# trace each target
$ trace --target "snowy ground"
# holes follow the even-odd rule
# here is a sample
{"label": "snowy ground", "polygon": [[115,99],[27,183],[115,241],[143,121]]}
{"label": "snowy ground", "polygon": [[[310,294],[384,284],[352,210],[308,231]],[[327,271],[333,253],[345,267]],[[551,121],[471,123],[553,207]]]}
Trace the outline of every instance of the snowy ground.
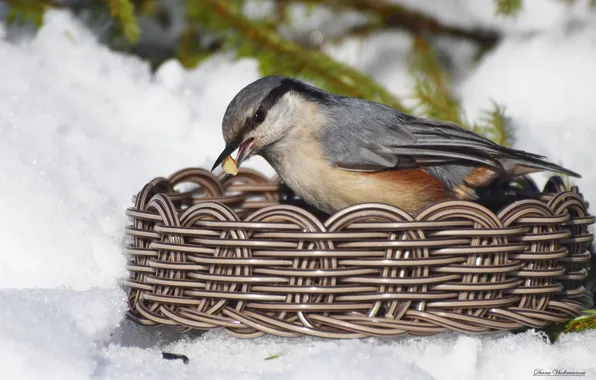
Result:
{"label": "snowy ground", "polygon": [[[0,370],[5,379],[297,379],[505,379],[530,378],[535,368],[586,370],[586,378],[596,378],[596,332],[563,336],[556,345],[545,344],[540,335],[532,333],[479,338],[450,334],[422,339],[331,341],[300,339],[291,340],[268,337],[251,341],[237,341],[218,331],[192,338],[161,331],[146,331],[124,321],[125,295],[118,285],[125,261],[120,250],[122,229],[126,222],[123,212],[133,194],[149,179],[189,166],[209,166],[223,145],[219,127],[227,103],[240,88],[258,77],[253,60],[234,62],[221,55],[188,73],[174,62],[167,63],[153,78],[143,62],[111,52],[96,43],[91,34],[64,13],[51,13],[44,28],[32,42],[12,44],[0,40],[0,230],[3,236],[0,257]],[[474,116],[493,99],[507,106],[518,128],[518,147],[544,154],[585,175],[578,183],[592,203],[596,198],[596,180],[592,147],[596,137],[592,104],[596,82],[596,36],[594,23],[568,31],[563,22],[541,23],[538,15],[522,15],[518,24],[502,26],[512,35],[461,84],[459,91],[467,111]],[[407,86],[403,64],[378,66],[378,57],[399,59],[404,49],[382,50],[392,36],[401,38],[405,50],[408,40],[397,34],[371,38],[363,43],[349,41],[328,51],[337,57],[371,73],[400,94]],[[190,359],[189,365],[160,359],[161,349],[186,354]],[[516,31],[539,30],[532,38],[519,35]],[[594,17],[575,11],[585,21]],[[264,361],[266,357],[278,354],[279,359]],[[262,160],[252,165],[266,169]],[[462,2],[469,10],[471,1]]]}

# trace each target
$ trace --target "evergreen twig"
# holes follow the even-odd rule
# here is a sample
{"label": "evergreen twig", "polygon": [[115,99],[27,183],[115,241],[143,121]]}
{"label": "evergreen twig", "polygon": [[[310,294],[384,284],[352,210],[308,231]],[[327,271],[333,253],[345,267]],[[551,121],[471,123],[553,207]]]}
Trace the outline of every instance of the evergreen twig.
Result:
{"label": "evergreen twig", "polygon": [[422,37],[418,35],[414,37],[409,62],[409,71],[415,81],[414,92],[414,97],[418,103],[414,110],[429,117],[444,120],[451,121],[461,125],[464,124],[461,115],[459,100],[452,93],[450,86],[448,74],[443,68],[430,44]]}
{"label": "evergreen twig", "polygon": [[596,330],[596,310],[592,309],[593,310],[584,310],[582,315],[571,320],[565,323],[558,323],[550,325],[541,330],[547,333],[551,342],[556,342],[561,335],[565,333],[576,333],[591,330]]}
{"label": "evergreen twig", "polygon": [[28,21],[32,22],[37,28],[41,27],[43,23],[43,17],[47,8],[61,8],[62,6],[58,1],[52,0],[5,0],[8,6],[7,21],[8,24],[19,23],[25,23]]}
{"label": "evergreen twig", "polygon": [[122,33],[130,43],[138,43],[140,36],[140,29],[136,17],[133,3],[129,0],[106,0],[110,8],[110,12],[113,18],[117,20],[122,30]]}
{"label": "evergreen twig", "polygon": [[422,36],[415,36],[410,57],[410,72],[415,81],[414,92],[414,98],[417,102],[415,111],[429,117],[444,120],[451,121],[480,134],[504,146],[512,146],[513,142],[512,133],[505,117],[505,109],[494,102],[491,110],[485,111],[478,122],[470,123],[464,116],[461,110],[460,102],[453,93],[450,86],[450,79],[430,44]]}
{"label": "evergreen twig", "polygon": [[596,329],[596,310],[585,310],[584,313],[585,315],[578,317],[568,322],[563,331],[564,332],[580,332],[588,330],[592,330]]}
{"label": "evergreen twig", "polygon": [[514,142],[513,133],[505,115],[505,108],[494,102],[492,102],[492,109],[483,111],[483,114],[477,123],[475,123],[472,129],[476,131],[480,131],[497,143],[504,146],[512,147]]}
{"label": "evergreen twig", "polygon": [[250,20],[241,14],[239,2],[230,2],[222,0],[204,0],[200,2],[187,0],[188,18],[193,22],[215,33],[226,42],[224,46],[234,48],[238,57],[250,56],[256,58],[259,63],[259,68],[262,75],[283,75],[297,77],[302,77],[329,91],[358,98],[364,98],[383,103],[405,111],[407,110],[401,103],[398,98],[389,92],[371,78],[348,65],[336,61],[321,51],[309,51],[286,39],[267,23]]}
{"label": "evergreen twig", "polygon": [[315,4],[328,7],[349,9],[362,12],[373,16],[375,20],[369,24],[353,28],[348,34],[358,34],[363,30],[377,30],[389,28],[404,30],[415,34],[428,33],[466,39],[474,42],[489,49],[495,46],[500,39],[500,34],[494,30],[478,28],[470,29],[444,24],[432,17],[399,4],[380,0],[275,0],[279,3],[298,3]]}
{"label": "evergreen twig", "polygon": [[515,17],[522,10],[523,0],[495,0],[496,10],[496,15],[502,15],[511,17]]}

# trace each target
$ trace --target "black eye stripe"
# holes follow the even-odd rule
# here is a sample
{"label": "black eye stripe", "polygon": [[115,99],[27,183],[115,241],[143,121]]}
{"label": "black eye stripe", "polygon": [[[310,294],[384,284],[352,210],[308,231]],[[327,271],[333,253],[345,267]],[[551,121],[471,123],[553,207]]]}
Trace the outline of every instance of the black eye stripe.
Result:
{"label": "black eye stripe", "polygon": [[283,81],[280,85],[271,90],[267,96],[262,100],[261,105],[264,110],[268,111],[288,92],[293,88]]}
{"label": "black eye stripe", "polygon": [[272,89],[263,100],[257,110],[260,109],[262,112],[263,120],[259,121],[255,119],[256,111],[249,117],[246,118],[245,122],[240,134],[243,136],[258,126],[263,121],[266,116],[268,112],[279,100],[284,94],[292,89],[288,85],[284,85],[282,80],[282,84]]}

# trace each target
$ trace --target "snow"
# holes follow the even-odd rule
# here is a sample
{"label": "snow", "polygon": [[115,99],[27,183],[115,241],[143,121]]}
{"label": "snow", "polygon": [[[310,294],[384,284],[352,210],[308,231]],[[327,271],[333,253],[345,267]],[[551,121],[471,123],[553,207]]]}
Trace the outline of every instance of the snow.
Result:
{"label": "snow", "polygon": [[[170,60],[153,76],[142,61],[110,51],[96,42],[92,34],[65,13],[52,11],[47,14],[46,24],[32,41],[0,42],[0,230],[3,236],[0,257],[0,360],[3,379],[303,379],[395,379],[529,379],[536,368],[586,371],[586,378],[596,378],[596,332],[565,335],[554,345],[545,344],[543,335],[533,332],[483,337],[449,334],[434,337],[332,341],[311,338],[289,339],[266,337],[248,341],[233,339],[220,330],[188,336],[161,329],[143,329],[125,320],[126,296],[120,285],[125,260],[121,252],[124,209],[130,205],[132,195],[148,180],[188,166],[209,167],[224,145],[220,132],[221,117],[229,101],[239,89],[258,77],[256,62],[249,59],[234,61],[224,54],[216,56],[191,72]],[[593,200],[596,189],[591,148],[594,134],[590,102],[596,82],[591,63],[596,61],[596,48],[592,26],[568,32],[562,24],[555,24],[547,31],[529,39],[512,35],[465,80],[459,89],[465,109],[474,116],[493,98],[507,107],[518,129],[518,146],[550,157],[585,175],[579,183],[587,198]],[[364,42],[364,53],[359,53],[353,41],[329,49],[336,57],[368,70],[397,94],[407,90],[407,78],[402,64],[380,64],[369,56],[383,57],[382,47],[391,44],[391,34],[372,37]],[[188,355],[190,363],[161,360],[161,350]],[[394,52],[398,58],[408,39],[402,35]],[[257,160],[250,165],[272,174],[265,162]],[[565,131],[561,139],[554,132]]]}
{"label": "snow", "polygon": [[[490,109],[492,100],[505,106],[507,114],[516,126],[516,147],[546,156],[551,160],[582,174],[583,179],[574,179],[589,201],[596,199],[596,162],[593,158],[593,147],[596,140],[596,125],[593,113],[594,90],[596,86],[596,74],[593,69],[596,61],[596,23],[577,30],[570,30],[563,26],[555,27],[550,31],[528,38],[512,37],[503,43],[481,63],[477,69],[464,81],[459,89],[464,107],[471,119],[476,119],[482,109]],[[543,183],[547,174],[534,176]]]}
{"label": "snow", "polygon": [[414,0],[392,0],[392,2],[401,4],[433,16],[443,23],[468,28],[474,28],[495,29],[510,34],[528,34],[550,30],[555,27],[567,24],[571,22],[594,22],[596,18],[596,13],[590,9],[590,0],[561,1],[555,0],[524,0],[522,9],[516,17],[512,18],[499,16],[495,18],[495,1],[491,0],[428,0],[424,1]]}

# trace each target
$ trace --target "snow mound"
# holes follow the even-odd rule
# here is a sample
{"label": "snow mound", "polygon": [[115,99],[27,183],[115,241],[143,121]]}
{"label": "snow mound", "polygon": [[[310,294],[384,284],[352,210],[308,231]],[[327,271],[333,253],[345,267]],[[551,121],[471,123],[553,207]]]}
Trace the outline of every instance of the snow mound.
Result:
{"label": "snow mound", "polygon": [[53,287],[64,285],[79,289],[110,284],[123,274],[124,261],[119,246],[124,223],[123,212],[133,196],[148,180],[188,166],[210,167],[224,145],[220,130],[222,116],[229,101],[240,88],[257,78],[256,63],[249,60],[234,62],[222,55],[206,63],[203,70],[186,74],[175,61],[165,65],[154,80],[147,65],[137,59],[114,53],[97,43],[92,35],[64,13],[51,12],[44,28],[32,42],[18,46],[0,42],[0,98],[2,102],[0,152],[0,210],[11,217],[0,218],[0,227],[6,237],[4,249],[11,254],[0,255],[0,287]]}
{"label": "snow mound", "polygon": [[[461,86],[460,91],[464,108],[472,119],[477,119],[481,109],[490,109],[492,100],[506,107],[506,115],[511,117],[516,129],[517,148],[544,155],[550,160],[579,173],[584,178],[577,180],[573,179],[589,201],[596,199],[596,162],[593,158],[593,147],[596,140],[596,124],[593,112],[593,94],[596,87],[596,73],[593,68],[596,61],[596,24],[574,30],[558,27],[548,32],[530,38],[511,37],[488,56]],[[535,177],[544,180],[548,174],[541,174]]]}

